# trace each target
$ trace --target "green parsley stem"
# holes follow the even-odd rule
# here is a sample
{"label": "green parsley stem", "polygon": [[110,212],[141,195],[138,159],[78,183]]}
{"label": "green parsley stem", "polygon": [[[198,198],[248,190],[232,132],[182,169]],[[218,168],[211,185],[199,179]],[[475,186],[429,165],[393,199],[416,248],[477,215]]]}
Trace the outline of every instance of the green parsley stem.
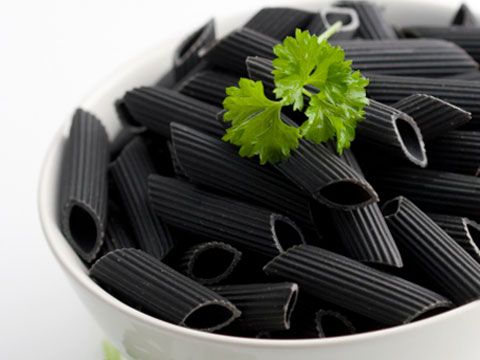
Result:
{"label": "green parsley stem", "polygon": [[318,42],[320,43],[325,40],[329,39],[332,35],[339,31],[343,25],[341,21],[337,21],[331,26],[321,34],[318,37]]}
{"label": "green parsley stem", "polygon": [[309,97],[310,98],[312,97],[312,93],[310,92],[304,88],[302,90],[302,94],[303,94]]}

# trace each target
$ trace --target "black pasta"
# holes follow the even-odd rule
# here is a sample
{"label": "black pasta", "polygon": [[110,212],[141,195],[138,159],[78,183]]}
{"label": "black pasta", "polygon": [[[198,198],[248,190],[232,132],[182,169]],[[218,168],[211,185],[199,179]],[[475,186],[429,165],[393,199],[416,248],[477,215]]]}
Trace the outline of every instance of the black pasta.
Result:
{"label": "black pasta", "polygon": [[480,132],[476,131],[462,131],[458,130],[449,132],[428,144],[429,155],[431,160],[430,164],[432,168],[474,176],[480,176]]}
{"label": "black pasta", "polygon": [[217,136],[221,136],[224,132],[223,127],[217,121],[216,116],[220,108],[179,93],[170,89],[155,87],[141,87],[127,92],[124,98],[125,104],[128,110],[135,120],[144,125],[150,130],[164,137],[169,137],[170,133],[170,123],[175,121]]}
{"label": "black pasta", "polygon": [[303,235],[293,221],[286,217],[271,211],[200,190],[190,184],[179,180],[158,175],[153,175],[148,178],[150,199],[157,214],[170,224],[207,237],[224,241],[263,255],[272,257],[294,245],[304,243]]}
{"label": "black pasta", "polygon": [[244,199],[287,215],[300,224],[312,227],[309,210],[309,198],[296,187],[273,169],[259,164],[254,160],[238,157],[237,149],[233,146],[213,137],[179,124],[173,123],[171,129],[174,151],[186,177],[196,184],[220,191],[240,199]]}
{"label": "black pasta", "polygon": [[110,253],[99,259],[90,270],[90,276],[109,292],[115,295],[128,304],[161,319],[169,321],[182,326],[209,331],[213,331],[223,328],[240,316],[241,312],[228,300],[196,282],[177,272],[150,255],[135,249],[121,249]]}
{"label": "black pasta", "polygon": [[387,325],[396,325],[410,322],[422,317],[431,312],[435,313],[449,308],[452,304],[447,299],[440,295],[400,278],[382,272],[350,259],[323,249],[307,245],[300,245],[292,248],[276,257],[265,266],[264,270],[268,275],[296,282],[306,293],[378,321]]}
{"label": "black pasta", "polygon": [[201,60],[199,52],[203,48],[207,46],[215,41],[215,24],[213,19],[209,21],[199,29],[195,31],[182,41],[175,51],[174,56],[174,65],[175,81],[179,81],[182,78],[199,64]]}
{"label": "black pasta", "polygon": [[335,3],[335,5],[354,9],[358,14],[360,25],[356,33],[360,37],[366,39],[396,39],[397,35],[392,26],[386,22],[378,5],[368,1],[350,1],[340,1]]}
{"label": "black pasta", "polygon": [[302,29],[306,28],[314,16],[314,13],[298,9],[290,8],[284,8],[277,7],[273,8],[263,8],[250,19],[248,21],[244,26],[246,28],[251,29],[276,39],[282,40],[287,36],[295,35],[294,33],[297,28]]}
{"label": "black pasta", "polygon": [[80,257],[88,262],[92,261],[100,250],[103,243],[107,224],[107,207],[108,193],[107,170],[109,154],[109,143],[107,134],[104,127],[96,117],[88,112],[78,108],[73,117],[68,138],[65,144],[61,172],[60,206],[61,212],[60,220],[62,231],[69,243]]}
{"label": "black pasta", "polygon": [[238,331],[277,331],[288,330],[290,327],[290,317],[295,308],[298,291],[298,284],[287,282],[285,283],[249,284],[227,285],[211,287],[212,290],[232,302],[242,313],[240,317],[233,322],[231,326]]}
{"label": "black pasta", "polygon": [[423,272],[450,298],[460,305],[480,298],[480,265],[456,242],[439,226],[406,197],[397,197],[385,203],[383,210],[388,224],[401,250],[418,265]]}
{"label": "black pasta", "polygon": [[214,284],[226,279],[235,269],[242,256],[242,252],[230,245],[222,242],[210,241],[194,245],[184,251],[179,260],[179,270],[197,282],[203,284]]}
{"label": "black pasta", "polygon": [[458,128],[468,123],[471,119],[471,113],[447,102],[429,95],[423,94],[415,94],[402,99],[391,106],[409,115],[413,118],[420,129],[422,135],[425,140],[429,140],[444,134],[451,130]]}
{"label": "black pasta", "polygon": [[[331,210],[331,215],[335,229],[350,257],[356,260],[367,264],[397,267],[402,267],[403,263],[401,255],[398,249],[377,203],[373,203],[364,207],[347,211],[339,210]],[[357,172],[363,176],[363,172],[354,156],[352,151],[347,149],[340,158]],[[329,143],[330,151],[335,152],[334,144]]]}
{"label": "black pasta", "polygon": [[423,210],[469,217],[475,219],[480,216],[480,208],[478,205],[480,201],[480,178],[455,173],[426,169],[409,168],[401,166],[395,166],[376,171],[372,170],[370,177],[383,198],[403,195],[407,197]]}
{"label": "black pasta", "polygon": [[446,78],[437,78],[439,79],[404,76],[393,76],[369,74],[369,84],[367,88],[367,95],[371,98],[380,102],[391,105],[411,95],[418,94],[427,94],[443,100],[471,113],[473,119],[465,126],[471,129],[480,129],[480,82],[466,80]]}
{"label": "black pasta", "polygon": [[322,145],[318,145],[305,141],[301,141],[299,147],[291,155],[287,160],[274,165],[279,171],[318,201],[330,207],[339,209],[348,210],[364,206],[378,201],[378,197],[375,191],[367,181],[353,169],[338,158]]}
{"label": "black pasta", "polygon": [[134,138],[123,150],[116,160],[111,164],[110,169],[112,176],[117,187],[124,207],[129,218],[136,241],[141,249],[155,257],[162,258],[172,249],[173,243],[171,238],[161,219],[158,219],[153,212],[148,200],[148,194],[147,179],[150,174],[155,173],[155,168],[150,158],[146,147],[140,138]]}
{"label": "black pasta", "polygon": [[478,244],[480,244],[480,225],[476,222],[465,217],[428,213],[427,215],[449,235],[454,240],[473,258],[478,262],[480,262],[480,250]]}

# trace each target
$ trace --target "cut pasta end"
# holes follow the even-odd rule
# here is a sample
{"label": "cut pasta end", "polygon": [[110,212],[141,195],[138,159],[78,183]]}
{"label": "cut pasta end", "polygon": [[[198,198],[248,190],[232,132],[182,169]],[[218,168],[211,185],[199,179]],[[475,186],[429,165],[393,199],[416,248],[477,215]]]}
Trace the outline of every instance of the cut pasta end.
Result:
{"label": "cut pasta end", "polygon": [[422,135],[418,126],[412,118],[404,116],[396,117],[393,122],[395,131],[401,146],[401,148],[407,158],[413,163],[421,167],[426,167],[428,162],[424,143]]}
{"label": "cut pasta end", "polygon": [[374,189],[366,182],[359,181],[358,179],[347,179],[330,183],[319,190],[314,197],[319,201],[330,207],[346,210],[362,207],[375,202],[379,200],[378,196]]}
{"label": "cut pasta end", "polygon": [[270,224],[272,233],[276,246],[280,252],[285,251],[292,247],[297,245],[304,244],[305,242],[303,235],[301,231],[293,221],[286,217],[281,215],[276,214],[272,214],[270,218]]}
{"label": "cut pasta end", "polygon": [[213,331],[218,330],[228,325],[241,315],[241,313],[232,303],[226,302],[210,302],[200,305],[189,313],[184,319],[181,325],[191,328],[206,331]]}

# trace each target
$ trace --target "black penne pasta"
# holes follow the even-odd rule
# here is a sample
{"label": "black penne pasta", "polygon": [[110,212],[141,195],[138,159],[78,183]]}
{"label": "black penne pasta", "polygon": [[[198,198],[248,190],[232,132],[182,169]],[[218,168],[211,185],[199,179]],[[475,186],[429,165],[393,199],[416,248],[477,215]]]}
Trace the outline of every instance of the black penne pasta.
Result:
{"label": "black penne pasta", "polygon": [[474,176],[480,176],[480,132],[466,131],[451,131],[440,137],[428,144],[428,149],[431,160],[430,164],[432,168]]}
{"label": "black penne pasta", "polygon": [[461,4],[461,5],[452,20],[452,25],[466,26],[470,27],[471,25],[472,27],[477,26],[477,21],[474,14],[472,12],[469,7],[465,4]]}
{"label": "black penne pasta", "polygon": [[480,82],[464,80],[440,78],[438,79],[413,77],[408,77],[377,75],[372,74],[368,76],[369,80],[369,84],[367,88],[367,93],[369,97],[386,104],[392,104],[399,101],[408,96],[421,93],[427,94],[438,98],[455,105],[472,114],[472,120],[465,126],[471,129],[480,129]]}
{"label": "black penne pasta", "polygon": [[226,70],[241,74],[246,74],[245,60],[249,56],[259,56],[269,58],[273,58],[273,48],[278,42],[278,40],[253,30],[246,28],[242,28],[231,33],[220,40],[205,53],[205,58],[213,64]]}
{"label": "black penne pasta", "polygon": [[122,125],[129,130],[132,134],[139,134],[143,133],[148,129],[144,125],[136,121],[136,120],[131,114],[127,108],[124,97],[115,101],[115,109],[118,116]]}
{"label": "black penne pasta", "polygon": [[467,252],[431,219],[407,198],[400,196],[385,203],[383,210],[385,217],[395,239],[402,252],[418,265],[445,294],[459,305],[478,299],[480,295],[480,264],[471,258]]}
{"label": "black penne pasta", "polygon": [[256,161],[240,157],[237,148],[218,139],[182,125],[172,122],[171,131],[175,154],[185,174],[193,183],[226,193],[240,199],[244,199],[257,204],[277,211],[290,217],[300,224],[312,227],[309,210],[309,198],[280,174],[276,173],[271,167],[261,165]]}
{"label": "black penne pasta", "polygon": [[[445,76],[477,70],[479,65],[462,49],[453,43],[443,40],[411,39],[401,39],[399,40],[336,40],[331,42],[341,47],[345,53],[345,58],[352,61],[352,68],[371,74],[436,77]],[[245,59],[249,56],[257,56],[272,59],[274,53],[266,51],[266,44],[264,51],[243,51],[241,59],[237,56],[237,61],[242,60],[241,64],[243,69]]]}
{"label": "black penne pasta", "polygon": [[134,132],[128,127],[122,127],[117,135],[115,136],[110,145],[110,160],[114,160],[122,150],[137,134]]}
{"label": "black penne pasta", "polygon": [[199,190],[190,184],[176,179],[153,175],[148,178],[150,199],[156,213],[168,223],[172,225],[197,234],[222,241],[229,242],[254,252],[271,257],[277,255],[290,247],[304,242],[303,235],[292,220],[286,217],[265,209]]}
{"label": "black penne pasta", "polygon": [[63,234],[77,254],[84,260],[88,262],[92,261],[100,250],[103,242],[107,223],[107,211],[108,191],[107,170],[109,155],[109,142],[107,134],[102,124],[94,115],[81,109],[77,109],[73,117],[68,138],[65,143],[61,175],[60,202],[60,221]]}
{"label": "black penne pasta", "polygon": [[134,138],[123,150],[116,160],[111,164],[110,169],[112,176],[120,194],[121,200],[131,224],[136,241],[141,249],[150,254],[161,259],[169,252],[173,245],[173,243],[167,230],[161,220],[156,217],[149,203],[148,196],[147,178],[150,174],[155,173],[155,168],[150,158],[146,147],[140,138]]}
{"label": "black penne pasta", "polygon": [[340,6],[354,9],[357,13],[360,21],[360,25],[356,33],[360,37],[366,39],[396,39],[397,35],[392,26],[386,22],[379,6],[368,1],[340,1],[335,3],[335,6]]}
{"label": "black penne pasta", "polygon": [[290,318],[295,306],[299,289],[297,284],[287,282],[285,283],[249,284],[230,285],[211,287],[213,291],[224,297],[234,304],[241,312],[241,316],[232,323],[231,327],[243,331],[275,331],[288,330],[290,327]]}
{"label": "black penne pasta", "polygon": [[444,134],[449,131],[464,125],[471,120],[471,113],[438,98],[425,94],[415,94],[402,99],[391,106],[411,116],[415,121],[420,129],[424,139],[429,140]]}
{"label": "black penne pasta", "polygon": [[221,71],[211,70],[207,70],[205,71],[201,71],[185,78],[178,86],[176,90],[185,95],[189,96],[216,106],[221,107],[226,95],[226,88],[237,85],[239,78],[237,75],[232,74]]}
{"label": "black penne pasta", "polygon": [[358,141],[366,144],[377,149],[383,150],[397,157],[405,158],[414,164],[424,168],[427,164],[427,157],[422,135],[419,128],[413,119],[403,112],[371,99],[365,109],[365,117],[357,126]]}
{"label": "black penne pasta", "polygon": [[215,24],[213,18],[207,22],[207,23],[183,40],[181,44],[177,48],[174,53],[174,68],[175,76],[177,81],[182,78],[200,63],[201,59],[199,53],[201,49],[209,45],[215,41]]}
{"label": "black penne pasta", "polygon": [[273,98],[274,96],[273,91],[275,87],[274,81],[274,77],[272,73],[273,69],[272,60],[267,58],[264,58],[256,56],[248,56],[245,62],[249,78],[256,81],[262,81],[263,86],[268,97]]}
{"label": "black penne pasta", "polygon": [[438,225],[470,255],[478,262],[480,262],[480,250],[478,246],[480,243],[480,225],[474,221],[464,217],[428,213],[427,215]]}
{"label": "black penne pasta", "polygon": [[359,27],[360,23],[357,13],[354,9],[330,6],[322,9],[319,13],[316,13],[307,27],[307,29],[311,34],[320,35],[329,27],[338,21],[341,21],[343,25],[338,31],[329,38],[331,40],[337,40],[341,39],[345,40],[349,40],[353,38]]}
{"label": "black penne pasta", "polygon": [[348,319],[347,317],[336,311],[320,309],[315,315],[315,320],[317,333],[319,338],[332,337],[342,336],[355,334],[356,330],[352,323]]}
{"label": "black penne pasta", "polygon": [[141,87],[127,92],[124,98],[126,106],[136,121],[144,125],[152,131],[162,136],[166,137],[170,137],[170,123],[175,121],[217,136],[221,136],[224,132],[224,128],[217,122],[216,115],[221,109],[217,107],[168,89],[156,87]]}
{"label": "black penne pasta", "polygon": [[104,254],[118,249],[129,248],[136,248],[138,247],[129,231],[131,229],[127,229],[126,223],[119,213],[115,210],[113,206],[109,206],[108,222],[103,246]]}
{"label": "black penne pasta", "polygon": [[419,26],[417,27],[409,27],[402,30],[404,34],[408,37],[438,39],[444,39],[456,44],[467,52],[471,57],[477,61],[480,61],[480,29],[476,27],[452,26],[448,27],[440,26]]}
{"label": "black penne pasta", "polygon": [[[185,171],[180,163],[180,162],[176,153],[175,147],[171,141],[169,141],[167,145],[169,150],[173,171],[176,177],[183,179],[188,179],[186,175],[185,176]],[[171,125],[175,124],[177,123],[173,123]]]}
{"label": "black penne pasta", "polygon": [[480,81],[480,71],[476,70],[477,71],[472,71],[459,74],[456,74],[448,77],[448,78],[453,79],[467,80],[474,81]]}
{"label": "black penne pasta", "polygon": [[232,246],[222,242],[211,241],[194,245],[184,251],[179,261],[179,269],[190,278],[201,284],[214,284],[224,280],[232,273],[240,260],[242,256],[242,252]]}
{"label": "black penne pasta", "polygon": [[377,172],[373,171],[370,173],[370,177],[376,188],[382,196],[382,198],[403,195],[407,197],[425,211],[430,211],[451,214],[468,217],[475,219],[480,217],[480,208],[478,205],[480,202],[480,178],[455,173],[426,169],[418,169],[400,166],[396,167],[390,167]]}
{"label": "black penne pasta", "polygon": [[350,259],[323,249],[307,245],[293,247],[275,258],[264,267],[264,271],[269,275],[296,282],[303,291],[322,300],[332,303],[380,322],[387,325],[396,325],[406,323],[435,314],[451,307],[450,301],[440,295],[400,278],[382,272]]}
{"label": "black penne pasta", "polygon": [[279,40],[283,40],[287,36],[292,36],[297,28],[301,29],[305,29],[312,19],[315,13],[298,9],[290,8],[275,7],[273,8],[263,8],[252,17],[244,26],[244,27],[258,32]]}
{"label": "black penne pasta", "polygon": [[419,39],[400,39],[398,40],[343,40],[333,41],[333,44],[338,45],[345,51],[345,58],[352,61],[353,68],[369,74],[384,74],[393,75],[434,77],[445,76],[472,71],[478,69],[478,63],[460,47],[453,43],[445,40]]}
{"label": "black penne pasta", "polygon": [[160,78],[155,84],[155,86],[157,86],[172,89],[177,83],[177,79],[174,68],[171,68],[170,70],[163,74]]}
{"label": "black penne pasta", "polygon": [[[378,204],[374,203],[361,208],[348,211],[336,210],[331,210],[332,221],[338,235],[349,256],[358,261],[365,263],[376,264],[385,266],[402,267],[403,263],[401,256],[385,221]],[[362,176],[364,176],[362,171],[353,153],[350,149],[346,149],[340,158]],[[335,145],[330,141],[326,146],[334,153],[336,153]]]}
{"label": "black penne pasta", "polygon": [[375,191],[367,181],[353,169],[333,154],[322,145],[319,145],[306,141],[301,140],[298,148],[294,151],[288,159],[274,165],[279,171],[318,201],[330,207],[344,210],[348,210],[365,206],[378,201],[378,197]]}
{"label": "black penne pasta", "polygon": [[128,304],[137,308],[143,312],[178,325],[206,331],[213,331],[223,328],[239,317],[241,313],[230,301],[172,269],[154,257],[140,250],[134,249],[121,249],[107,254],[97,261],[90,269],[90,276],[106,290]]}

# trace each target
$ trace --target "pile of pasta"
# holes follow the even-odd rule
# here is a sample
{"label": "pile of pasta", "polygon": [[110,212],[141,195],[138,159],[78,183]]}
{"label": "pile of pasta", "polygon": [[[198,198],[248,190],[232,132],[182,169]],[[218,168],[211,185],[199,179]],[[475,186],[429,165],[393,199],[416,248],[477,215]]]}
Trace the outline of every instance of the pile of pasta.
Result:
{"label": "pile of pasta", "polygon": [[[447,311],[480,298],[480,226],[474,221],[480,219],[480,74],[476,60],[480,59],[480,29],[469,9],[462,5],[450,26],[395,29],[385,21],[379,8],[370,2],[343,1],[317,12],[288,8],[264,8],[241,27],[220,39],[215,38],[215,23],[211,21],[185,39],[175,52],[173,68],[156,83],[129,90],[115,104],[124,129],[111,142],[98,118],[83,108],[76,111],[65,143],[60,185],[60,224],[65,237],[88,268],[91,278],[116,298],[143,313],[184,327],[236,336],[281,339],[317,338],[346,335],[397,326]],[[330,39],[345,50],[346,58],[370,80],[365,119],[359,123],[352,148],[339,156],[331,143],[315,144],[303,140],[289,158],[274,165],[260,165],[258,159],[239,157],[237,147],[220,140],[225,131],[222,108],[226,88],[236,84],[241,76],[262,81],[269,96],[273,96],[272,47],[298,28],[320,35],[334,19],[348,24]],[[296,122],[297,113],[287,110],[283,115]]]}

